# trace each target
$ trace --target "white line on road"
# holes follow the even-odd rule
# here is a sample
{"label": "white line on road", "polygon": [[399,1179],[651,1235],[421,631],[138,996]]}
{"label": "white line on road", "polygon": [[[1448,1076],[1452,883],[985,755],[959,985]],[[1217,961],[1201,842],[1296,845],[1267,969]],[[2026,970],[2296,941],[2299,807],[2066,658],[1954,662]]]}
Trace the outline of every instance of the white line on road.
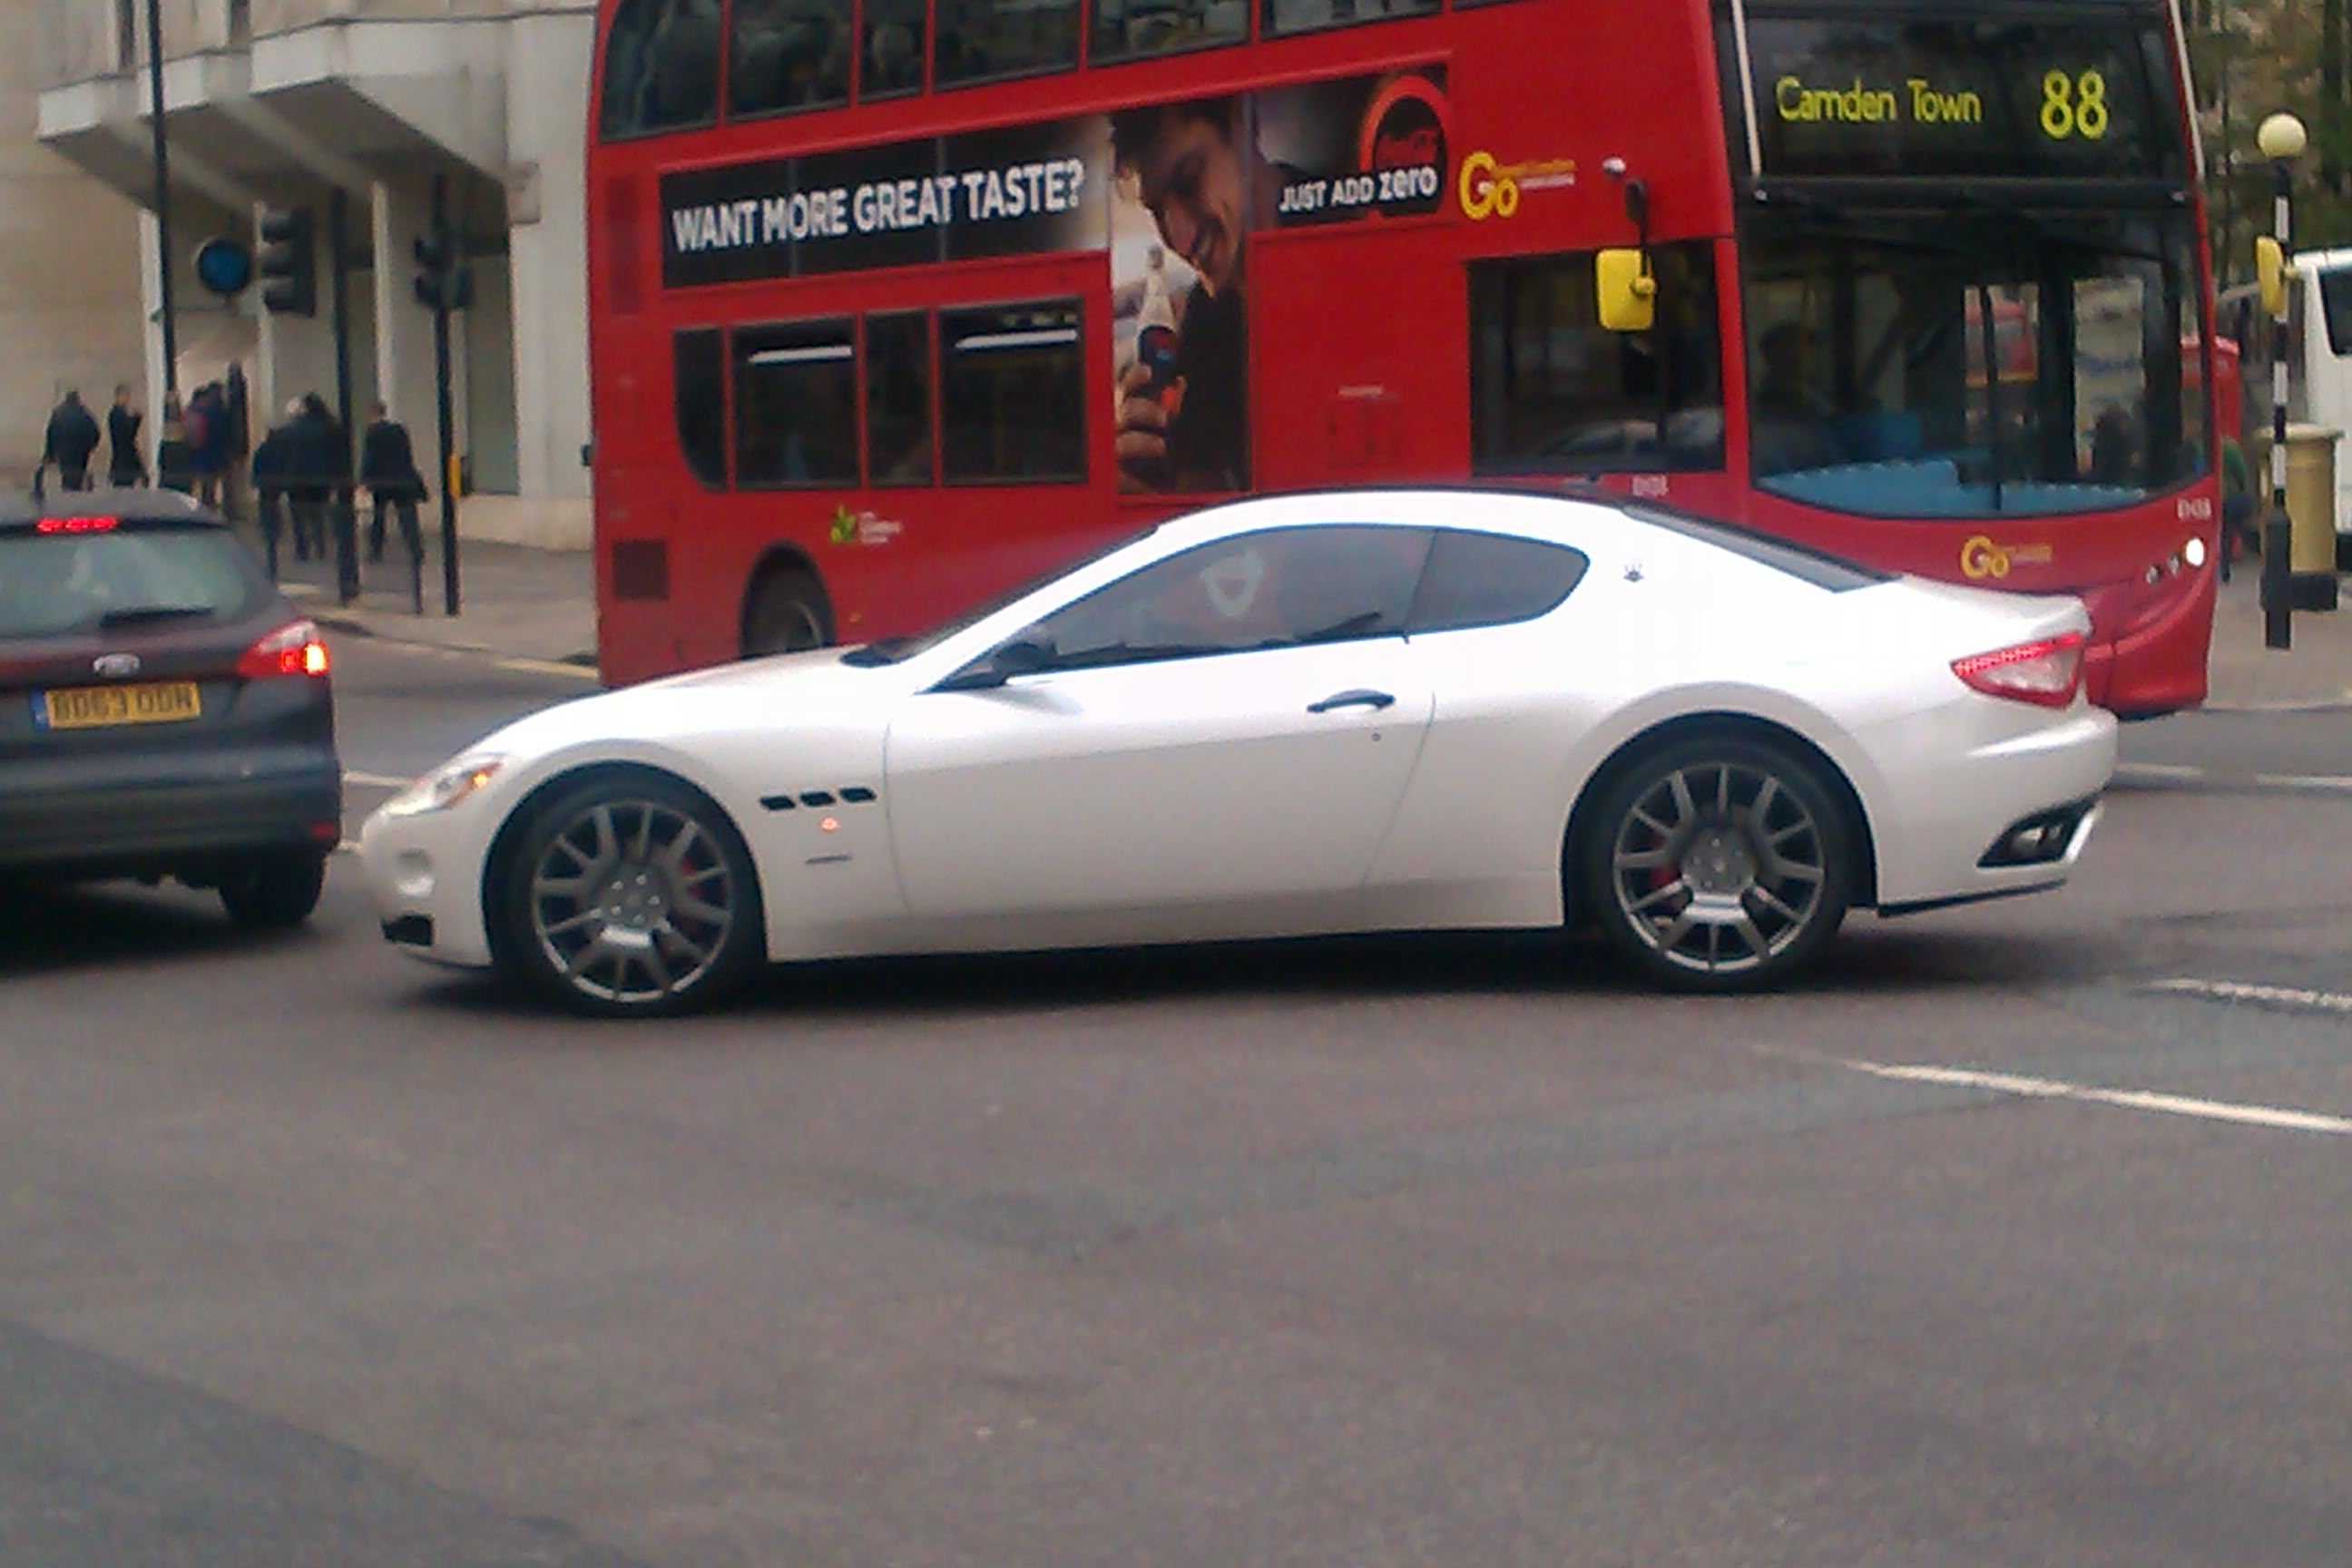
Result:
{"label": "white line on road", "polygon": [[2308,775],[2259,773],[2254,776],[2257,784],[2267,787],[2324,793],[2352,792],[2352,777],[2338,775]]}
{"label": "white line on road", "polygon": [[2118,764],[2114,771],[2117,782],[2164,781],[2197,781],[2207,777],[2207,771],[2201,767],[2173,764],[2128,763]]}
{"label": "white line on road", "polygon": [[2274,1005],[2315,1012],[2352,1015],[2352,994],[2190,977],[2177,977],[2153,984],[2148,990],[2221,1001],[2236,1001]]}
{"label": "white line on road", "polygon": [[2275,1129],[2352,1135],[2352,1118],[2146,1091],[2110,1089],[2010,1074],[1926,1065],[1886,1064],[1843,1058],[1839,1064],[1853,1070],[1892,1080],[1978,1089],[2018,1097],[2063,1100]]}
{"label": "white line on road", "polygon": [[364,787],[406,789],[414,779],[355,770],[348,769],[343,772],[344,782]]}

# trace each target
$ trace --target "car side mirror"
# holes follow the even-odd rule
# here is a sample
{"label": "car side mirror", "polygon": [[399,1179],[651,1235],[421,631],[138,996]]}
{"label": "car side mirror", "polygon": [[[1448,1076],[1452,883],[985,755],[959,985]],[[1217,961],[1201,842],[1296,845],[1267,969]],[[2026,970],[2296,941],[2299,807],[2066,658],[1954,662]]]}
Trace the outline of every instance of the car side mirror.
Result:
{"label": "car side mirror", "polygon": [[970,690],[1001,688],[1013,678],[1042,672],[1051,668],[1056,658],[1056,647],[1052,637],[1034,627],[1024,631],[941,684],[945,689]]}

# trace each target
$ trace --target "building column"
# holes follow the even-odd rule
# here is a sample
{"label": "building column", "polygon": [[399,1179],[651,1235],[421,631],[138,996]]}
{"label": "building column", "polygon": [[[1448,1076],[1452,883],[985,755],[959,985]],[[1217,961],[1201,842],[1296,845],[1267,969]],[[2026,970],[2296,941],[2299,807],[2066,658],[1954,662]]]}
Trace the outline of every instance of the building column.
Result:
{"label": "building column", "polygon": [[508,64],[509,167],[508,198],[520,489],[523,496],[572,504],[556,509],[572,515],[580,543],[585,543],[588,473],[580,461],[581,447],[590,439],[585,268],[585,174],[579,108],[589,89],[593,29],[580,27],[573,16],[520,17],[512,24]]}

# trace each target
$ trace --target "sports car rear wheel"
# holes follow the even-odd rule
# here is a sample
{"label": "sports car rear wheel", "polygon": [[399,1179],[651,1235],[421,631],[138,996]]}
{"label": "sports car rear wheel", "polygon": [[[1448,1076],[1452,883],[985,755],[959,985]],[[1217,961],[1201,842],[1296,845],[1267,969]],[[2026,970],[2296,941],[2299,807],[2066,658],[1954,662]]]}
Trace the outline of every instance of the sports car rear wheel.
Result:
{"label": "sports car rear wheel", "polygon": [[1619,950],[1654,978],[1687,990],[1725,991],[1762,988],[1785,981],[1815,958],[1841,926],[1856,880],[1856,838],[1845,810],[1815,763],[1785,743],[1726,733],[1692,735],[1641,755],[1607,782],[1595,823],[1581,843],[1583,908]]}
{"label": "sports car rear wheel", "polygon": [[537,991],[577,1011],[608,1017],[670,1015],[715,1002],[746,975],[764,944],[754,870],[740,837],[722,813],[696,791],[657,775],[635,775],[590,783],[565,794],[537,813],[518,852],[501,858],[499,957],[505,967]]}

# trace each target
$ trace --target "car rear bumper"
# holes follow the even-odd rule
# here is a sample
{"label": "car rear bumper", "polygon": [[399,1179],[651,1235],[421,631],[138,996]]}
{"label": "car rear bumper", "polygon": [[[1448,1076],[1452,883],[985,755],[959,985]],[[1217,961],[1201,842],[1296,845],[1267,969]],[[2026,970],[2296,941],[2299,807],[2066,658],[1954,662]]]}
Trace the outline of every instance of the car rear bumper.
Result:
{"label": "car rear bumper", "polygon": [[1888,779],[1895,809],[1873,816],[1879,866],[1878,906],[1884,913],[1898,913],[2054,888],[2068,880],[2099,823],[2099,803],[2113,776],[2116,753],[2116,720],[2103,709],[2083,707],[2040,726],[1981,741],[1958,756],[1920,746],[1910,750],[1905,775]]}
{"label": "car rear bumper", "polygon": [[31,780],[0,776],[0,868],[78,878],[178,873],[242,851],[304,847],[330,852],[341,837],[341,767],[331,752],[289,758],[280,748],[261,758],[229,753],[176,766],[165,776],[123,777],[119,764],[101,762],[46,766]]}

